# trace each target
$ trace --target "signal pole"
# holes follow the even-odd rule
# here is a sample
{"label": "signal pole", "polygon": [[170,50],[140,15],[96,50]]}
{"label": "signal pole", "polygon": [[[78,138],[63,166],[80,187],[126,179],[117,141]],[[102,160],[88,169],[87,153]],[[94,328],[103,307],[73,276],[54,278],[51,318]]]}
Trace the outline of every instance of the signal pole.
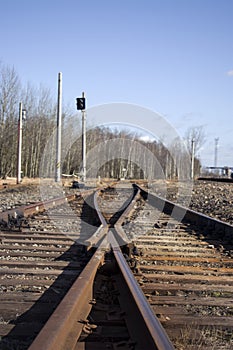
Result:
{"label": "signal pole", "polygon": [[84,183],[86,180],[86,122],[85,103],[85,95],[83,91],[82,93],[82,97],[76,99],[77,103],[77,110],[81,110],[82,118],[82,176]]}
{"label": "signal pole", "polygon": [[[85,109],[83,109],[82,112],[82,152],[83,170],[83,180],[85,183],[86,179],[86,116]],[[82,97],[84,100],[84,92],[82,92]]]}
{"label": "signal pole", "polygon": [[22,144],[22,128],[23,120],[26,120],[26,110],[24,109],[23,108],[22,102],[20,102],[19,105],[19,109],[18,128],[18,146],[17,165],[17,184],[18,184],[22,181],[21,174],[21,162]]}

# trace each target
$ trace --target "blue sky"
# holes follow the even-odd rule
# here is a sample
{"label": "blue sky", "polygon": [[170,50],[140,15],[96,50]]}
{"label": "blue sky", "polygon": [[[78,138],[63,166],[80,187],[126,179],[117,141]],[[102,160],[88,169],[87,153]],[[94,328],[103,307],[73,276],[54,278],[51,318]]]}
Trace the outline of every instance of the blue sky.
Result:
{"label": "blue sky", "polygon": [[75,98],[85,91],[88,107],[110,102],[125,102],[139,105],[161,113],[174,128],[182,135],[190,127],[203,125],[206,135],[206,142],[199,153],[203,164],[212,166],[214,162],[214,139],[219,137],[218,166],[233,165],[233,145],[232,141],[233,125],[233,0],[88,0],[82,1],[76,0],[0,0],[1,10],[0,35],[1,41],[0,60],[6,64],[13,65],[24,83],[28,81],[37,86],[41,83],[57,95],[57,75],[60,70],[63,74],[63,103],[70,104],[76,111]]}

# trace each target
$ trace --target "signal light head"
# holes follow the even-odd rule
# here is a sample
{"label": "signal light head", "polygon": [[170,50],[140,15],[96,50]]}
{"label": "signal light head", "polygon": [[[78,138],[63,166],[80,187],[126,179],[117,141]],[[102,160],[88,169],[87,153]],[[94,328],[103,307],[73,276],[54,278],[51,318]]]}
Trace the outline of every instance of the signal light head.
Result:
{"label": "signal light head", "polygon": [[77,110],[84,110],[85,108],[85,98],[81,97],[83,98],[78,98],[76,99],[77,103]]}

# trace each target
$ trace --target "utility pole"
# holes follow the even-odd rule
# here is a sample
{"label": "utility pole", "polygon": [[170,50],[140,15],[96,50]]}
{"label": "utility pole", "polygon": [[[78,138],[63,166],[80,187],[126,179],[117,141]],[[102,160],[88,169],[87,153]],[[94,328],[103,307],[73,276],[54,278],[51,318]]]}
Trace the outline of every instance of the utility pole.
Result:
{"label": "utility pole", "polygon": [[215,149],[214,164],[215,169],[217,166],[217,162],[218,150],[218,146],[219,138],[215,138]]}
{"label": "utility pole", "polygon": [[62,72],[58,73],[58,92],[57,111],[57,131],[56,150],[56,171],[55,180],[56,182],[60,182],[61,178],[61,133],[62,115]]}
{"label": "utility pole", "polygon": [[19,110],[18,127],[18,147],[17,164],[17,184],[18,184],[22,181],[21,176],[21,162],[22,144],[22,126],[23,120],[26,120],[26,110],[24,109],[23,108],[22,102],[20,102],[19,105]]}
{"label": "utility pole", "polygon": [[195,153],[195,141],[194,137],[191,141],[191,178],[193,181],[194,177],[194,169]]}

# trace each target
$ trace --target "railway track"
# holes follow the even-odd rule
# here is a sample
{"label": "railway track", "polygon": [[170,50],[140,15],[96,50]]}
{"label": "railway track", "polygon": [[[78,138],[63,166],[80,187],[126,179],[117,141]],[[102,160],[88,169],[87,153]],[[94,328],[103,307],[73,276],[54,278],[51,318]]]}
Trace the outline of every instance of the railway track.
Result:
{"label": "railway track", "polygon": [[[89,237],[98,226],[98,218],[90,207],[86,205],[83,196],[70,195],[70,196],[30,205],[24,205],[1,213],[0,250],[0,278],[1,282],[0,291],[0,349],[27,349],[44,324],[59,304],[88,261],[90,256],[79,243]],[[92,231],[87,232],[84,221],[92,217]],[[92,198],[91,191],[86,192],[88,198]],[[73,214],[66,208],[69,201],[68,209],[72,208]]]}
{"label": "railway track", "polygon": [[[157,197],[152,196],[145,201],[143,211],[134,212],[134,219],[125,225],[124,229],[127,234],[135,243],[141,255],[137,256],[137,272],[135,276],[154,311],[177,349],[231,349],[233,345],[233,338],[232,334],[233,326],[233,259],[233,227],[224,223],[188,210],[184,216],[183,223],[170,216],[175,207],[171,202],[161,200]],[[156,208],[156,204],[164,209],[162,213]],[[146,192],[143,191],[144,198],[147,198]]]}
{"label": "railway track", "polygon": [[[0,325],[3,349],[13,349],[22,337],[21,347],[14,349],[60,349],[64,350],[97,349],[209,349],[230,349],[232,345],[233,313],[232,305],[233,293],[232,226],[185,209],[177,207],[172,203],[150,194],[141,188],[123,182],[115,187],[111,186],[85,201],[87,206],[84,211],[84,202],[74,204],[76,219],[63,211],[54,210],[53,202],[48,216],[45,211],[40,215],[34,215],[14,230],[7,229],[1,232],[4,248],[0,250],[3,261],[1,272],[3,290],[2,313],[9,308]],[[50,224],[54,218],[56,224],[61,220],[60,232],[56,232],[56,225]],[[182,223],[176,219],[176,214],[185,211]],[[14,313],[19,306],[22,307],[20,316]],[[7,235],[17,242],[9,243]],[[62,222],[70,223],[62,229]],[[35,268],[29,267],[31,258]],[[20,238],[23,246],[18,248]],[[10,261],[15,256],[16,262]]]}
{"label": "railway track", "polygon": [[[127,187],[116,191],[110,187],[95,198],[94,203],[100,218],[101,224],[96,235],[93,235],[94,240],[88,240],[90,244],[98,247],[86,267],[77,279],[68,293],[55,311],[31,346],[29,350],[38,349],[98,349],[165,349],[174,349],[169,339],[148,304],[128,265],[118,243],[125,243],[126,236],[122,234],[121,230],[118,231],[117,223],[124,213],[131,212],[132,200],[136,195],[136,191]],[[115,198],[114,208],[105,207],[106,196],[112,204]]]}

